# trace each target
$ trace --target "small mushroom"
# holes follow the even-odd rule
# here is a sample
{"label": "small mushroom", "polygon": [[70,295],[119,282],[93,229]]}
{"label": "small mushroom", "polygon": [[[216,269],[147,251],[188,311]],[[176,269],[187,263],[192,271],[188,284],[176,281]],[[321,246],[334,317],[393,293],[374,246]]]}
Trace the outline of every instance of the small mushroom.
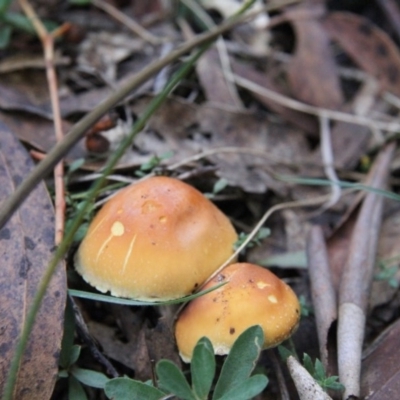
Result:
{"label": "small mushroom", "polygon": [[238,237],[228,218],[211,202],[193,187],[179,180],[167,177],[153,177],[123,189],[107,202],[94,218],[80,246],[76,256],[76,268],[86,281],[102,292],[110,291],[112,295],[143,300],[167,300],[182,297],[191,293],[205,282],[220,265],[233,254],[233,246]]}
{"label": "small mushroom", "polygon": [[205,336],[212,342],[215,353],[219,355],[228,354],[234,342],[239,335],[248,328],[255,325],[260,325],[264,332],[264,343],[263,348],[269,348],[277,345],[289,337],[297,327],[300,317],[300,306],[296,295],[288,285],[267,269],[253,264],[245,263],[236,263],[226,267],[204,286],[204,290],[222,282],[228,282],[219,288],[190,302],[178,316],[175,326],[175,335],[180,355],[185,362],[190,362],[193,350],[199,339]]}

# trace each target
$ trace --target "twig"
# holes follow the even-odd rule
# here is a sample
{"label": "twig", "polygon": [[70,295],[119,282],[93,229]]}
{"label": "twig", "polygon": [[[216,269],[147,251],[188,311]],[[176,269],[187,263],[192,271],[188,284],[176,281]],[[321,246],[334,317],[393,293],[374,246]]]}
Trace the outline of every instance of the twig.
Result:
{"label": "twig", "polygon": [[[218,268],[198,290],[202,290],[203,286],[211,280],[215,276],[224,268],[231,263],[237,258],[241,251],[245,249],[251,240],[255,237],[258,232],[263,226],[270,216],[275,212],[283,209],[292,208],[312,206],[319,205],[323,203],[330,198],[330,195],[324,195],[315,197],[308,199],[296,201],[292,201],[279,204],[275,205],[265,212],[265,213],[247,237],[246,239],[226,261]],[[346,194],[354,191],[355,189],[346,190]]]}
{"label": "twig", "polygon": [[341,193],[341,189],[338,184],[339,180],[335,171],[334,166],[334,157],[332,147],[331,136],[329,124],[329,120],[325,114],[321,113],[319,117],[320,124],[321,152],[324,169],[325,173],[327,177],[331,182],[331,187],[332,191],[330,200],[322,207],[324,211],[325,210],[335,205],[340,198]]}
{"label": "twig", "polygon": [[375,120],[370,118],[351,114],[317,107],[306,104],[270,90],[236,74],[233,74],[234,79],[237,84],[242,87],[267,98],[279,104],[289,108],[309,114],[320,116],[324,114],[327,118],[339,121],[347,122],[365,126],[377,128],[386,131],[398,133],[400,129],[400,124],[397,120],[393,119],[389,121],[383,121]]}
{"label": "twig", "polygon": [[397,37],[397,39],[400,39],[400,12],[399,7],[397,2],[393,0],[377,0],[377,3],[380,7],[386,16],[386,17],[391,25]]}
{"label": "twig", "polygon": [[[31,21],[42,43],[46,69],[47,80],[49,88],[53,115],[53,119],[56,141],[61,142],[63,138],[62,124],[59,100],[57,88],[57,77],[54,65],[54,39],[58,36],[62,34],[67,25],[62,26],[50,34],[44,25],[38,17],[28,0],[20,0],[21,6],[27,16]],[[64,168],[63,159],[54,167],[55,200],[55,244],[59,245],[63,238],[65,222],[65,206]]]}
{"label": "twig", "polygon": [[83,342],[87,345],[94,358],[102,364],[106,369],[108,374],[115,378],[120,376],[116,369],[108,359],[102,353],[98,348],[90,333],[79,307],[76,303],[75,299],[70,295],[68,295],[74,314],[77,332],[77,333],[81,338]]}
{"label": "twig", "polygon": [[166,40],[164,38],[160,38],[154,35],[150,32],[145,29],[139,24],[131,18],[127,16],[111,4],[106,2],[102,0],[92,0],[91,3],[108,14],[113,18],[124,25],[128,28],[134,33],[140,37],[144,40],[154,45],[160,44]]}
{"label": "twig", "polygon": [[290,400],[290,396],[289,393],[285,379],[279,359],[277,355],[277,350],[278,349],[274,348],[272,349],[268,349],[267,352],[267,356],[270,360],[277,379],[279,389],[280,393],[280,400]]}

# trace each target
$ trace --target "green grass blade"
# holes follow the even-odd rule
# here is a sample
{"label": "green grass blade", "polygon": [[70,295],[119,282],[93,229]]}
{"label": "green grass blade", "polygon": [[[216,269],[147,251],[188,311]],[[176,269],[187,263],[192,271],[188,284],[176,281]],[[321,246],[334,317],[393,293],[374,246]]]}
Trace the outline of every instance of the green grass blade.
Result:
{"label": "green grass blade", "polygon": [[[357,190],[363,190],[369,192],[376,193],[393,200],[400,201],[400,196],[392,192],[386,190],[380,189],[375,188],[370,186],[359,183],[355,183],[344,181],[339,181],[334,184],[344,188],[349,188]],[[332,182],[328,180],[324,179],[310,178],[302,178],[283,175],[276,175],[276,179],[282,180],[282,181],[300,184],[304,185],[321,186],[331,186]]]}
{"label": "green grass blade", "polygon": [[192,300],[203,295],[213,291],[219,288],[228,282],[224,282],[214,286],[210,288],[191,295],[176,299],[172,300],[164,301],[156,301],[152,302],[142,301],[131,299],[120,298],[102,294],[94,293],[71,289],[68,290],[68,292],[71,296],[76,297],[83,298],[91,300],[104,302],[123,305],[134,306],[153,306],[168,305],[184,303]]}

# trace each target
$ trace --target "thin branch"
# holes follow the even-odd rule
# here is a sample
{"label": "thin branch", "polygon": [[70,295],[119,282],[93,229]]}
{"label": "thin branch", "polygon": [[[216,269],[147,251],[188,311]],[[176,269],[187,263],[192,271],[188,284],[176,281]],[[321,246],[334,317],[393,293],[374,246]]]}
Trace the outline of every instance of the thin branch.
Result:
{"label": "thin branch", "polygon": [[237,84],[242,87],[267,98],[286,107],[299,111],[318,116],[324,115],[329,119],[356,124],[379,129],[386,131],[398,133],[400,129],[400,124],[397,120],[393,119],[389,121],[383,121],[375,120],[370,118],[322,108],[317,107],[306,104],[283,95],[261,86],[251,81],[236,74],[233,74],[234,79]]}
{"label": "thin branch", "polygon": [[[330,197],[330,195],[320,195],[322,196],[314,197],[309,199],[294,201],[287,202],[276,205],[268,209],[256,225],[246,239],[236,250],[208,279],[202,286],[202,287],[221,271],[225,267],[230,264],[237,258],[241,251],[245,249],[251,240],[255,237],[258,232],[273,213],[280,210],[291,208],[305,207],[318,205],[322,204],[327,201]],[[356,190],[357,189],[350,189],[342,192],[347,194]]]}
{"label": "thin branch", "polygon": [[100,9],[104,11],[117,21],[121,23],[131,30],[135,34],[153,45],[159,44],[165,41],[165,38],[160,38],[154,35],[150,32],[145,29],[138,23],[131,18],[127,16],[111,4],[106,2],[102,0],[92,0],[91,3]]}
{"label": "thin branch", "polygon": [[331,182],[331,187],[332,191],[330,200],[323,206],[324,211],[337,203],[340,198],[341,190],[336,172],[334,168],[334,157],[332,148],[331,135],[329,123],[329,120],[323,112],[319,117],[320,125],[321,152],[324,169],[325,173],[327,177]]}
{"label": "thin branch", "polygon": [[[21,6],[28,18],[31,20],[43,46],[47,80],[49,88],[53,115],[53,120],[56,138],[56,142],[61,142],[63,138],[62,123],[58,93],[57,77],[54,64],[54,39],[63,32],[65,25],[52,33],[49,33],[44,25],[38,17],[28,0],[20,0]],[[66,206],[65,199],[64,172],[64,168],[63,159],[54,167],[55,200],[55,244],[58,245],[62,240],[65,224],[65,210]]]}

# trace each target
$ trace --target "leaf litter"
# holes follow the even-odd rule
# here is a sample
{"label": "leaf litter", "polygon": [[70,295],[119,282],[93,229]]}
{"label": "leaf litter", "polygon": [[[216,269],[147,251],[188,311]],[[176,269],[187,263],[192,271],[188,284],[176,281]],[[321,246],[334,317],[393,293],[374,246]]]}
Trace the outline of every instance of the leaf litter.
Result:
{"label": "leaf litter", "polygon": [[[329,1],[304,1],[271,14],[261,13],[261,20],[238,27],[205,53],[194,70],[158,110],[121,159],[108,183],[138,180],[143,173],[171,174],[184,179],[208,194],[217,205],[229,215],[239,232],[249,233],[270,207],[287,202],[308,200],[303,207],[285,208],[271,216],[263,226],[272,230],[259,246],[249,247],[239,258],[268,265],[313,306],[315,314],[303,319],[293,339],[299,355],[306,351],[321,359],[329,374],[338,374],[346,388],[343,396],[360,394],[367,398],[388,398],[386,393],[398,394],[395,339],[398,328],[399,238],[398,208],[396,202],[384,200],[372,192],[356,195],[345,189],[335,205],[326,209],[334,183],[326,167],[332,168],[341,179],[398,191],[399,152],[391,149],[377,183],[370,179],[388,140],[395,138],[390,132],[355,123],[358,115],[387,123],[398,119],[398,76],[400,55],[397,40],[392,34],[393,19],[371,17],[380,5],[351,6],[346,0],[340,10],[332,11]],[[34,0],[30,2],[42,18],[71,23],[70,35],[58,42],[55,59],[59,80],[60,109],[65,133],[84,114],[125,84],[128,79],[169,50],[203,30],[202,19],[205,13],[216,24],[227,17],[226,1],[215,0],[213,7],[203,0],[201,16],[154,0],[145,7],[131,1],[114,1],[117,10],[133,20],[127,24],[103,4],[81,7],[69,4],[56,16],[54,6],[46,8]],[[170,326],[171,316],[153,308],[133,308],[78,300],[95,348],[111,360],[118,372],[145,381],[152,378],[152,363],[166,357],[179,363]],[[13,36],[0,61],[0,120],[2,124],[2,152],[7,143],[17,149],[14,135],[29,149],[45,154],[53,148],[52,113],[45,81],[45,64],[29,56],[32,38],[23,35],[19,47],[12,46],[16,40]],[[112,111],[116,116],[116,125],[105,131],[90,132],[64,160],[73,170],[67,180],[68,216],[73,214],[90,183],[176,68],[177,61],[138,88]],[[25,273],[18,275],[15,269],[3,276],[5,303],[27,304],[38,283],[30,274],[36,265],[45,267],[51,250],[49,232],[53,229],[51,211],[48,207],[39,231],[24,241],[22,232],[35,226],[33,217],[18,217],[30,209],[44,208],[46,195],[33,195],[8,224],[13,245],[2,250],[11,260],[25,253]],[[27,389],[31,397],[51,398],[58,364],[54,356],[60,348],[63,301],[67,286],[60,271],[47,291],[60,297],[44,300],[44,307],[54,308],[47,316],[40,312],[36,325],[53,330],[46,343],[34,329],[29,350],[40,354],[44,379],[35,387],[30,381],[31,371],[38,370],[33,356],[24,359],[18,378],[17,390]],[[295,389],[289,381],[277,382],[272,371],[267,389],[256,399],[266,399],[281,388],[295,398]],[[103,370],[90,348],[81,350],[76,367]],[[19,305],[2,306],[3,319],[17,328],[23,319]],[[21,182],[29,161],[19,148],[11,176]],[[327,180],[325,187],[287,183],[281,176],[318,178]],[[90,290],[74,272],[72,262],[68,262],[69,287]],[[328,117],[330,162],[324,151],[320,121]],[[351,351],[343,350],[342,331],[358,332]],[[337,121],[323,110],[338,111],[354,116],[354,121]],[[305,346],[309,328],[321,343]],[[382,217],[375,206],[365,212],[370,197],[382,205]],[[61,378],[56,385],[53,398],[65,393]],[[278,104],[264,89],[286,96]],[[286,99],[295,99],[306,107],[295,109]],[[356,316],[342,317],[343,309],[350,306]],[[4,361],[8,364],[12,348],[5,345]],[[360,322],[358,331],[350,326],[357,316]],[[1,335],[2,344],[10,342],[11,335]],[[4,175],[4,190],[13,182]],[[97,148],[88,138],[106,144]],[[97,398],[94,389],[87,389],[90,398]],[[113,192],[112,186],[103,191],[105,197]],[[342,353],[353,356],[343,362]],[[260,366],[271,365],[263,357]],[[25,293],[18,281],[25,280]],[[337,399],[344,393],[329,393]],[[35,251],[46,242],[48,248]],[[378,342],[372,342],[386,328]],[[397,13],[400,7],[390,0]],[[11,194],[11,186],[2,199]],[[5,295],[15,288],[12,296]]]}

